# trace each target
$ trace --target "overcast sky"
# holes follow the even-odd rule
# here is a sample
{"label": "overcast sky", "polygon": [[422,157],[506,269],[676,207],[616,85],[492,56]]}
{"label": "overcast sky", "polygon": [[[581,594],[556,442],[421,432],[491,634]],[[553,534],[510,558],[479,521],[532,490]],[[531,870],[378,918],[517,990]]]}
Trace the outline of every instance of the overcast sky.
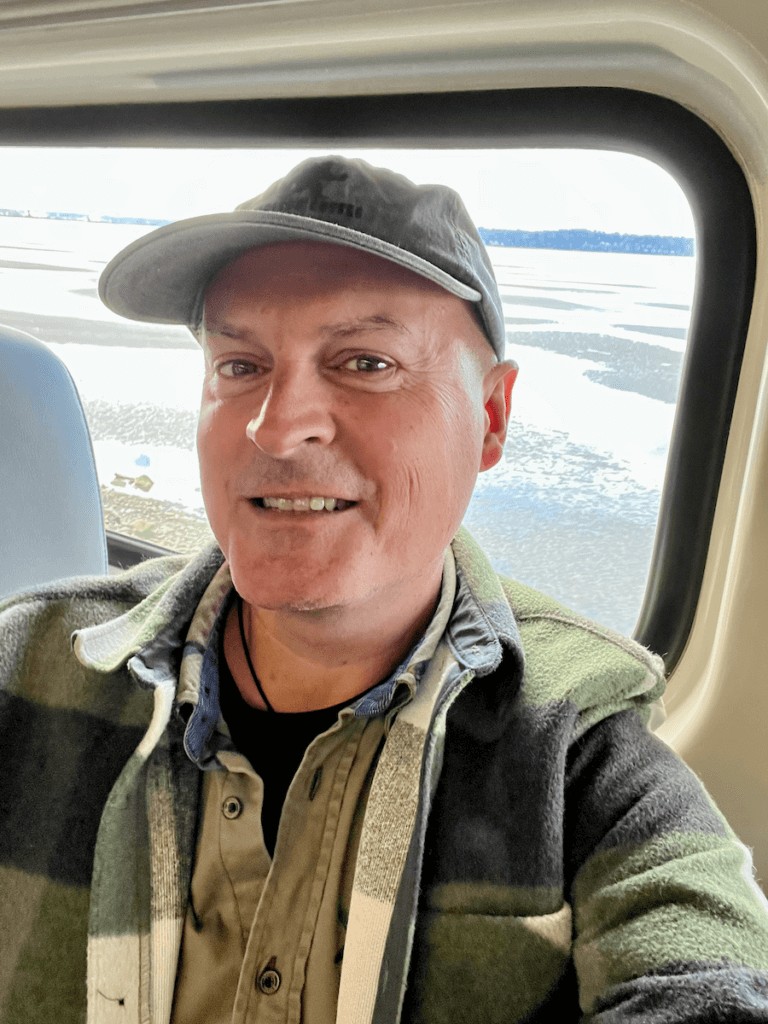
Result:
{"label": "overcast sky", "polygon": [[[616,232],[693,236],[692,215],[681,189],[666,171],[642,158],[620,153],[565,150],[404,151],[406,150],[335,150],[398,170],[420,183],[441,182],[458,189],[477,224],[489,228],[536,229],[579,228]],[[318,154],[320,150],[149,150],[65,149],[49,150],[0,147],[0,207],[170,219],[228,210],[259,192],[305,157]]]}

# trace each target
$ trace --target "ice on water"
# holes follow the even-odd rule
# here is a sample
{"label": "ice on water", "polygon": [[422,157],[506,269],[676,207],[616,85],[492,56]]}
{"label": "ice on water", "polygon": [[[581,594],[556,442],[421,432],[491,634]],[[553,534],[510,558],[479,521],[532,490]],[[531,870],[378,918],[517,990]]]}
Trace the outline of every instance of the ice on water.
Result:
{"label": "ice on water", "polygon": [[[500,569],[520,575],[623,629],[630,629],[640,599],[633,591],[624,610],[598,584],[594,595],[582,597],[579,565],[589,552],[577,553],[589,523],[601,522],[593,547],[611,562],[605,543],[615,533],[619,548],[631,544],[642,549],[633,590],[642,592],[672,427],[674,380],[662,397],[654,397],[653,365],[673,374],[684,347],[694,283],[695,259],[682,257],[494,248],[491,252],[504,301],[508,327],[508,354],[521,365],[513,400],[513,423],[507,452],[501,465],[481,476],[467,522],[496,553]],[[202,512],[194,447],[194,420],[202,376],[200,352],[183,328],[130,325],[103,308],[95,292],[100,270],[113,253],[150,228],[140,226],[67,222],[28,218],[2,218],[0,257],[0,321],[31,331],[49,343],[70,369],[90,415],[99,474],[106,488],[126,486],[119,480],[145,474],[153,483],[146,497],[176,502]],[[557,554],[563,536],[576,538],[573,556]]]}

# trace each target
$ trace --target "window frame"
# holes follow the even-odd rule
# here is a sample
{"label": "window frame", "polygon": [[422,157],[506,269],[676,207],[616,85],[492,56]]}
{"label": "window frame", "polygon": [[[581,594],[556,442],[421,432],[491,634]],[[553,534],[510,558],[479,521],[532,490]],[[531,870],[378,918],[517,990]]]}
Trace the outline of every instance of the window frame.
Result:
{"label": "window frame", "polygon": [[[697,115],[666,97],[624,89],[570,87],[554,88],[312,98],[0,109],[0,145],[103,147],[311,147],[330,152],[336,147],[494,148],[588,148],[632,153],[655,161],[675,177],[690,203],[696,231],[697,277],[679,396],[645,593],[634,634],[639,641],[662,655],[669,672],[679,660],[691,629],[704,572],[750,316],[756,265],[756,230],[753,206],[746,177],[721,137]],[[166,551],[160,547],[108,533],[109,564],[123,568]]]}

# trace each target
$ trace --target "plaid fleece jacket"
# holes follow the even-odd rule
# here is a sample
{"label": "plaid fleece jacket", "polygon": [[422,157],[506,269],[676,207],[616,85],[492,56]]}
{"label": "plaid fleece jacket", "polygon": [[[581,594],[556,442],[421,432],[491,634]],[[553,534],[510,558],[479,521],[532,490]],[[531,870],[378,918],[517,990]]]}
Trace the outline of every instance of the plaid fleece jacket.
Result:
{"label": "plaid fleece jacket", "polygon": [[[454,542],[458,592],[436,670],[425,672],[413,700],[399,712],[377,764],[358,854],[341,979],[338,1024],[494,1024],[498,1022],[768,1022],[768,910],[752,876],[749,857],[689,770],[646,728],[650,709],[663,688],[660,662],[643,649],[576,616],[522,585],[499,579],[464,532]],[[222,558],[215,548],[190,561],[176,557],[149,562],[117,577],[57,585],[9,600],[0,610],[0,1016],[1,1024],[167,1024],[192,861],[199,773],[183,750],[184,722],[173,712],[179,665],[192,613]]]}

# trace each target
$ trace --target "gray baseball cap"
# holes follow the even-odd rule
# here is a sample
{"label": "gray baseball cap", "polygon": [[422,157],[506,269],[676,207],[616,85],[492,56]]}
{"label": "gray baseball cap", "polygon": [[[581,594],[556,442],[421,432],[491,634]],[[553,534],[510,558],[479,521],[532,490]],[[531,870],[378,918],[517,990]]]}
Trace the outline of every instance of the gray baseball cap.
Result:
{"label": "gray baseball cap", "polygon": [[326,156],[305,160],[260,195],[241,204],[235,211],[186,219],[160,227],[126,247],[105,267],[99,282],[99,295],[108,308],[129,319],[196,326],[199,322],[205,288],[220,269],[248,249],[283,241],[319,241],[351,247],[389,260],[426,278],[462,299],[477,303],[486,334],[499,359],[505,358],[505,330],[502,304],[488,253],[457,192],[443,185],[418,185],[391,170],[373,167],[363,160]]}

